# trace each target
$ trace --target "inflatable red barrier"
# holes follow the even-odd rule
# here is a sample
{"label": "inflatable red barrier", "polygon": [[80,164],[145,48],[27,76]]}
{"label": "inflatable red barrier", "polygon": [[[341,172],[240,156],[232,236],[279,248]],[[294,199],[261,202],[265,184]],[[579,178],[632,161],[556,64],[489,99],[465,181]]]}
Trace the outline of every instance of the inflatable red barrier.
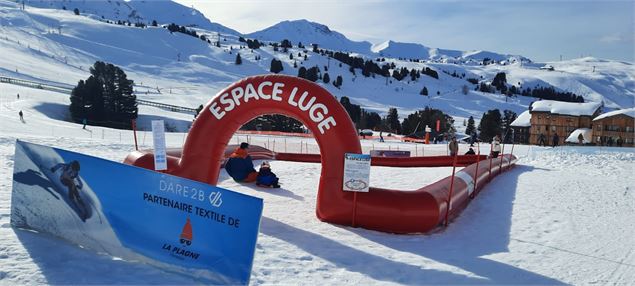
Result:
{"label": "inflatable red barrier", "polygon": [[[400,157],[396,158],[388,157],[372,157],[371,164],[373,166],[398,167],[435,167],[452,166],[453,162],[453,157],[449,156],[428,156],[426,157]],[[321,158],[320,154],[309,154],[287,153],[275,153],[275,160],[302,162],[310,162],[317,163],[321,162]],[[459,155],[457,158],[457,166],[466,166],[475,162],[480,159],[481,160],[485,159],[488,156],[482,155],[478,156],[474,155]]]}
{"label": "inflatable red barrier", "polygon": [[[343,192],[344,153],[361,153],[361,147],[353,123],[345,110],[333,95],[315,83],[294,77],[279,75],[251,76],[235,83],[218,93],[205,107],[193,123],[180,156],[174,149],[168,155],[168,168],[167,173],[215,185],[228,144],[232,136],[241,126],[257,116],[268,114],[280,114],[294,118],[303,123],[314,135],[322,155],[312,156],[304,155],[306,160],[320,160],[322,165],[317,197],[316,214],[321,221],[396,233],[426,232],[438,225],[445,211],[450,178],[445,179],[415,191],[402,191],[371,188],[369,193]],[[450,213],[454,216],[469,200],[469,187],[470,165],[456,175]],[[419,167],[423,164],[432,164],[427,166],[448,166],[449,156],[428,157],[398,158],[373,158],[380,164]],[[123,162],[153,170],[153,155],[149,152],[133,151]],[[507,154],[503,159],[494,159],[492,172],[497,175],[501,160],[506,160],[502,166],[507,166],[516,160]],[[480,164],[477,186],[482,187],[485,182],[480,170],[491,164]],[[464,164],[474,162],[466,157]],[[277,155],[290,158],[294,155]]]}

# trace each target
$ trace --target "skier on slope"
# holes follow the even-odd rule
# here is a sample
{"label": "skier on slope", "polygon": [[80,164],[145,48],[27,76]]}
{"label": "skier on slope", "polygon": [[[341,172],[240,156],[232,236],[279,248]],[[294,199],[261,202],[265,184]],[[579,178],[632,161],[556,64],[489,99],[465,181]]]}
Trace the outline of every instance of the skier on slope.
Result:
{"label": "skier on slope", "polygon": [[[61,163],[56,165],[50,169],[53,173],[60,169],[62,170],[60,177],[60,182],[68,188],[68,195],[71,201],[73,201],[81,205],[83,211],[85,212],[85,206],[79,195],[79,189],[83,189],[83,185],[82,181],[78,178],[80,169],[80,165],[78,161],[74,160],[67,164]],[[82,220],[85,220],[85,217],[82,217]],[[77,181],[77,184],[74,182]]]}

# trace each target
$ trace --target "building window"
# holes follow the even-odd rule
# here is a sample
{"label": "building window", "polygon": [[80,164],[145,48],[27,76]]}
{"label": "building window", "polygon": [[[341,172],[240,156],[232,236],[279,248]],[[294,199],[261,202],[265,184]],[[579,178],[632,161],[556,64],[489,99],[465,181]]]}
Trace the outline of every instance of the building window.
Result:
{"label": "building window", "polygon": [[633,132],[633,127],[629,126],[626,126],[625,129],[626,132]]}
{"label": "building window", "polygon": [[596,131],[602,131],[602,126],[603,125],[600,124],[596,125]]}
{"label": "building window", "polygon": [[554,131],[556,131],[556,126],[551,126],[552,131],[556,132]]}

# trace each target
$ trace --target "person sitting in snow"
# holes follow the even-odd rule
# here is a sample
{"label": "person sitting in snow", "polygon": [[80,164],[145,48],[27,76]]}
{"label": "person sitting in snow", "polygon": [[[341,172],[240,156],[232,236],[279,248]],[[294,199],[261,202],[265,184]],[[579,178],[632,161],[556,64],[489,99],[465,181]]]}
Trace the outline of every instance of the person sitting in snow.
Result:
{"label": "person sitting in snow", "polygon": [[225,168],[228,174],[237,182],[255,182],[258,174],[254,168],[252,158],[248,154],[249,143],[242,142],[238,148],[231,154],[225,165]]}
{"label": "person sitting in snow", "polygon": [[257,185],[263,187],[269,187],[278,188],[280,187],[279,183],[279,179],[271,170],[269,163],[265,161],[261,164],[257,178]]}

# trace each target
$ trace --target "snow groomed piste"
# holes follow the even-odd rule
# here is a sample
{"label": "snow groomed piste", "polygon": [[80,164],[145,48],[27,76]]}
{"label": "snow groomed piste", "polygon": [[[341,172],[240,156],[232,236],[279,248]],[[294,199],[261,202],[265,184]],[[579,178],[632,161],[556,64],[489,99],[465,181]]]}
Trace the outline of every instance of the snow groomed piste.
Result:
{"label": "snow groomed piste", "polygon": [[[334,96],[318,85],[304,79],[281,75],[265,75],[246,78],[227,87],[210,100],[194,122],[181,152],[170,152],[167,173],[214,185],[217,181],[228,143],[233,135],[241,126],[257,116],[268,114],[280,114],[294,118],[303,123],[314,135],[320,150],[321,155],[305,154],[275,153],[275,159],[305,162],[322,162],[321,175],[318,189],[316,214],[321,221],[394,233],[421,233],[430,231],[446,220],[457,215],[489,180],[514,164],[517,158],[509,154],[493,159],[486,159],[482,156],[458,156],[456,166],[467,166],[456,173],[453,181],[451,176],[414,191],[408,191],[371,188],[368,193],[345,192],[342,187],[345,153],[363,153],[354,125],[349,116]],[[403,167],[453,166],[453,158],[449,156],[389,158],[373,157],[372,165]],[[154,170],[153,154],[149,151],[134,151],[125,158],[125,163]],[[448,212],[448,197],[450,208]]]}

